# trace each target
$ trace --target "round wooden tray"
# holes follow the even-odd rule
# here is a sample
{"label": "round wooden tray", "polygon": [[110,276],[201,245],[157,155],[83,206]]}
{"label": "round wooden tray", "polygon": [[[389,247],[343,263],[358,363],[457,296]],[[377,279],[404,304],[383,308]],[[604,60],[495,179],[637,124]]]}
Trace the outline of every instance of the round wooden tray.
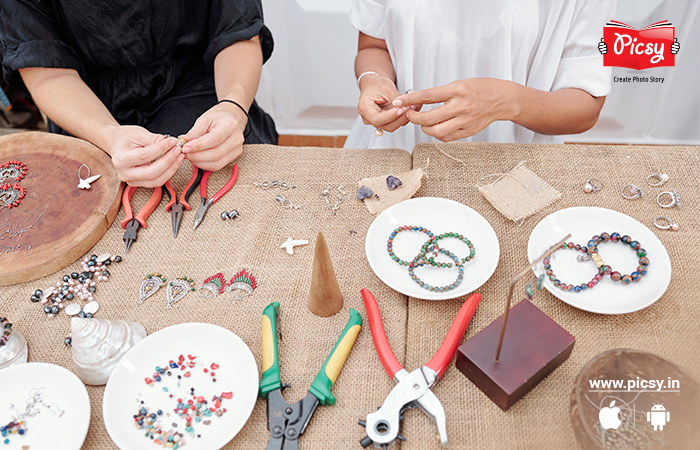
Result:
{"label": "round wooden tray", "polygon": [[[19,184],[27,190],[19,206],[9,209],[3,205],[0,209],[0,287],[37,279],[60,270],[80,258],[104,235],[119,211],[122,185],[112,165],[110,157],[100,149],[85,141],[70,137],[40,132],[23,132],[0,137],[0,164],[10,160],[22,161],[28,168],[26,176],[18,182],[9,179],[4,183]],[[77,188],[79,180],[78,171],[83,163],[90,167],[91,175],[102,175],[92,185],[90,191]],[[80,176],[87,179],[87,171],[84,167]]]}

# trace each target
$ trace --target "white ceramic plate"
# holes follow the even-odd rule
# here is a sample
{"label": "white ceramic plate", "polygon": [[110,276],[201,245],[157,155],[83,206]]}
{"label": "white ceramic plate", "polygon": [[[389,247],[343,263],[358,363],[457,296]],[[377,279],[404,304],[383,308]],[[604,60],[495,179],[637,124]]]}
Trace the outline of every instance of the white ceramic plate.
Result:
{"label": "white ceramic plate", "polygon": [[[407,200],[392,206],[379,214],[368,229],[365,246],[368,261],[375,274],[387,285],[400,293],[416,298],[430,300],[445,300],[465,295],[477,289],[489,279],[498,265],[500,250],[498,239],[491,225],[476,211],[458,202],[442,198],[423,197]],[[406,266],[401,266],[392,259],[387,251],[387,241],[393,230],[403,225],[422,226],[430,230],[435,236],[447,232],[455,232],[463,235],[471,241],[475,249],[475,257],[465,264],[464,280],[456,289],[444,292],[431,292],[421,287],[411,279]],[[396,255],[403,260],[411,261],[419,252],[422,245],[428,238],[425,233],[405,231],[396,235],[393,247]],[[443,269],[427,266],[416,269],[415,273],[422,280],[432,286],[444,286],[453,283],[457,276],[457,268]],[[442,239],[439,244],[461,258],[467,255],[469,250],[467,245],[454,239]],[[438,261],[451,261],[441,254]]]}
{"label": "white ceramic plate", "polygon": [[[256,362],[248,346],[234,333],[216,325],[200,323],[187,323],[172,326],[153,333],[133,347],[123,358],[110,377],[105,389],[103,401],[103,416],[106,428],[112,440],[121,450],[154,449],[154,443],[133,424],[133,416],[141,406],[136,399],[140,397],[153,413],[159,409],[165,413],[160,418],[164,431],[172,429],[185,434],[186,443],[184,448],[191,450],[204,449],[208,450],[221,448],[237,435],[249,418],[256,401],[258,389],[258,371]],[[177,398],[188,396],[190,387],[195,387],[195,393],[209,399],[224,392],[233,391],[233,399],[223,399],[221,407],[228,411],[220,417],[211,416],[211,424],[194,423],[195,434],[202,434],[199,438],[190,436],[185,430],[185,423],[173,412]],[[161,382],[148,387],[144,379],[153,375],[156,366],[162,366],[169,360],[176,360],[180,354],[197,356],[197,361],[210,366],[213,361],[220,366],[215,372],[217,381],[212,383],[210,373],[204,373],[201,364],[190,370],[190,378],[182,378],[182,387],[178,388],[176,374],[184,374],[181,370],[174,371],[172,376],[163,375]],[[163,387],[168,387],[168,392],[163,392]],[[173,422],[177,423],[177,428],[172,427]],[[169,394],[174,394],[174,399],[169,398]]]}
{"label": "white ceramic plate", "polygon": [[[667,289],[671,276],[671,262],[665,247],[653,232],[636,220],[617,211],[595,207],[574,207],[555,212],[544,218],[532,231],[528,244],[528,260],[533,261],[540,256],[552,245],[571,233],[572,237],[567,240],[585,246],[592,236],[605,232],[627,235],[640,242],[650,260],[647,274],[638,282],[626,286],[605,277],[592,289],[579,292],[563,291],[556,287],[546,278],[543,286],[562,301],[582,310],[603,314],[626,314],[643,309],[657,301]],[[589,281],[596,273],[595,264],[591,261],[583,263],[575,259],[581,252],[563,249],[554,253],[551,259],[552,268],[558,279],[566,283],[575,285]],[[608,242],[599,244],[599,253],[605,262],[621,274],[628,274],[637,269],[639,259],[629,246],[620,242]],[[538,264],[533,270],[537,275],[544,273],[543,264]]]}
{"label": "white ceramic plate", "polygon": [[[86,437],[90,422],[90,401],[85,387],[81,380],[70,371],[58,365],[43,363],[26,363],[0,370],[0,423],[4,426],[12,420],[11,403],[22,413],[26,411],[27,401],[38,389],[44,401],[52,410],[42,405],[35,406],[40,412],[32,417],[25,418],[27,429],[25,435],[11,434],[0,440],[9,439],[9,445],[0,444],[0,448],[10,450],[19,450],[25,445],[32,449],[45,449],[56,448],[57,443],[61,443],[60,448],[65,450],[80,449]],[[60,416],[51,412],[53,410],[58,411],[58,407],[65,412]]]}

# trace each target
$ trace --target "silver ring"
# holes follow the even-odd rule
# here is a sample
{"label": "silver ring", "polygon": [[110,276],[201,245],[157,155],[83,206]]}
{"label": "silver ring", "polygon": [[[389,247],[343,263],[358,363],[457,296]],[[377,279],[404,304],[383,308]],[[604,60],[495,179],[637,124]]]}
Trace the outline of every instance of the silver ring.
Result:
{"label": "silver ring", "polygon": [[[621,194],[624,198],[629,200],[636,199],[643,197],[644,193],[642,189],[641,189],[637,186],[633,184],[627,184],[623,188],[622,187]],[[626,195],[625,191],[629,186],[629,189],[630,195]]]}
{"label": "silver ring", "polygon": [[[679,193],[676,189],[672,189],[672,191],[665,191],[661,193],[657,196],[657,204],[664,208],[669,208],[675,206],[681,207],[681,201]],[[668,196],[672,199],[670,203],[663,204],[660,199],[664,196]]]}
{"label": "silver ring", "polygon": [[[667,230],[676,231],[679,229],[679,225],[676,223],[671,219],[665,216],[659,216],[654,219],[654,220],[653,224],[658,228],[663,230]],[[669,223],[666,225],[661,225],[657,222],[660,219],[667,222]]]}
{"label": "silver ring", "polygon": [[[647,182],[650,186],[657,187],[662,185],[667,181],[669,180],[669,176],[666,174],[655,173],[650,175],[646,178]],[[651,182],[655,180],[659,181],[655,183]]]}
{"label": "silver ring", "polygon": [[[603,183],[600,179],[596,178],[589,178],[585,183],[583,189],[585,193],[588,193],[595,192],[604,188],[604,184]],[[595,186],[594,181],[595,182],[600,185],[599,186]]]}

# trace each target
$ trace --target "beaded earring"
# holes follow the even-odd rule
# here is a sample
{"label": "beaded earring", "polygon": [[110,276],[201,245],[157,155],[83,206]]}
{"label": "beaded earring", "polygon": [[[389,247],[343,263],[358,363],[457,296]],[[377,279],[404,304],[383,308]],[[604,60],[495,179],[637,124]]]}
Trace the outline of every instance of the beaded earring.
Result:
{"label": "beaded earring", "polygon": [[159,273],[153,273],[147,275],[143,277],[143,281],[140,288],[139,293],[140,300],[139,298],[138,304],[140,304],[149,297],[153,295],[166,282],[166,278]]}
{"label": "beaded earring", "polygon": [[220,272],[204,280],[203,284],[200,288],[200,295],[205,298],[214,298],[223,292],[227,284],[222,273]]}
{"label": "beaded earring", "polygon": [[175,304],[183,298],[190,291],[194,291],[194,281],[190,278],[185,276],[177,278],[171,282],[169,284],[167,291],[167,304],[166,308],[169,309],[173,308]]}
{"label": "beaded earring", "polygon": [[257,283],[255,277],[244,269],[239,272],[233,276],[229,282],[229,289],[232,293],[236,290],[240,290],[245,291],[243,295],[238,296],[234,294],[233,296],[236,301],[240,300],[245,297],[251,295],[257,287]]}

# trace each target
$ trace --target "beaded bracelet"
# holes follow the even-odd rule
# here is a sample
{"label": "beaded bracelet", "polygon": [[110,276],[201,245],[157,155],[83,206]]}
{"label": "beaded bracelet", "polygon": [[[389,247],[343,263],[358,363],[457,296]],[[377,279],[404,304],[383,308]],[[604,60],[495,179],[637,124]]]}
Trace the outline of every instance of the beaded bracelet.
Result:
{"label": "beaded bracelet", "polygon": [[[453,263],[446,263],[436,262],[434,258],[439,250],[437,243],[440,240],[446,238],[456,238],[467,244],[470,250],[469,255],[459,261],[463,264],[474,258],[475,254],[475,248],[469,239],[460,234],[452,232],[448,232],[440,235],[429,240],[422,246],[420,254],[421,260],[433,266],[445,268],[451,268]],[[433,257],[426,258],[427,252],[433,252]]]}
{"label": "beaded bracelet", "polygon": [[[555,287],[557,287],[564,291],[582,292],[588,289],[592,289],[602,278],[602,277],[610,272],[610,267],[604,264],[598,267],[598,271],[596,274],[589,282],[578,285],[575,285],[563,283],[557,278],[552,269],[550,261],[551,255],[543,259],[545,273],[553,283]],[[561,249],[565,248],[583,252],[584,254],[588,254],[588,249],[572,242],[567,243],[563,243]]]}
{"label": "beaded bracelet", "polygon": [[409,266],[410,262],[402,260],[397,256],[395,254],[393,250],[393,241],[397,234],[403,231],[418,231],[427,234],[429,238],[430,238],[428,242],[432,242],[435,238],[434,234],[429,230],[427,228],[415,226],[401,226],[392,231],[387,242],[387,250],[391,258],[400,265]]}
{"label": "beaded bracelet", "polygon": [[12,332],[12,323],[9,322],[7,318],[3,317],[0,320],[0,325],[2,326],[3,332],[0,338],[0,347],[4,346],[9,339]]}
{"label": "beaded bracelet", "polygon": [[408,272],[412,279],[420,286],[430,291],[437,292],[443,292],[454,289],[462,283],[463,279],[464,267],[457,256],[445,249],[441,248],[438,251],[449,257],[454,261],[454,265],[458,267],[458,275],[456,280],[452,284],[445,286],[431,286],[427,283],[423,282],[414,272],[415,268],[424,266],[426,263],[422,261],[420,253],[409,264]]}
{"label": "beaded bracelet", "polygon": [[603,259],[599,255],[598,244],[608,242],[622,242],[629,245],[636,253],[639,258],[639,265],[636,270],[629,274],[623,275],[616,271],[611,271],[610,276],[611,280],[616,282],[619,281],[624,285],[628,285],[634,282],[638,282],[642,276],[646,275],[648,271],[649,260],[645,249],[641,248],[641,244],[627,235],[621,236],[616,232],[609,234],[605,232],[598,235],[594,235],[588,242],[588,252],[596,262],[596,264],[603,263]]}

